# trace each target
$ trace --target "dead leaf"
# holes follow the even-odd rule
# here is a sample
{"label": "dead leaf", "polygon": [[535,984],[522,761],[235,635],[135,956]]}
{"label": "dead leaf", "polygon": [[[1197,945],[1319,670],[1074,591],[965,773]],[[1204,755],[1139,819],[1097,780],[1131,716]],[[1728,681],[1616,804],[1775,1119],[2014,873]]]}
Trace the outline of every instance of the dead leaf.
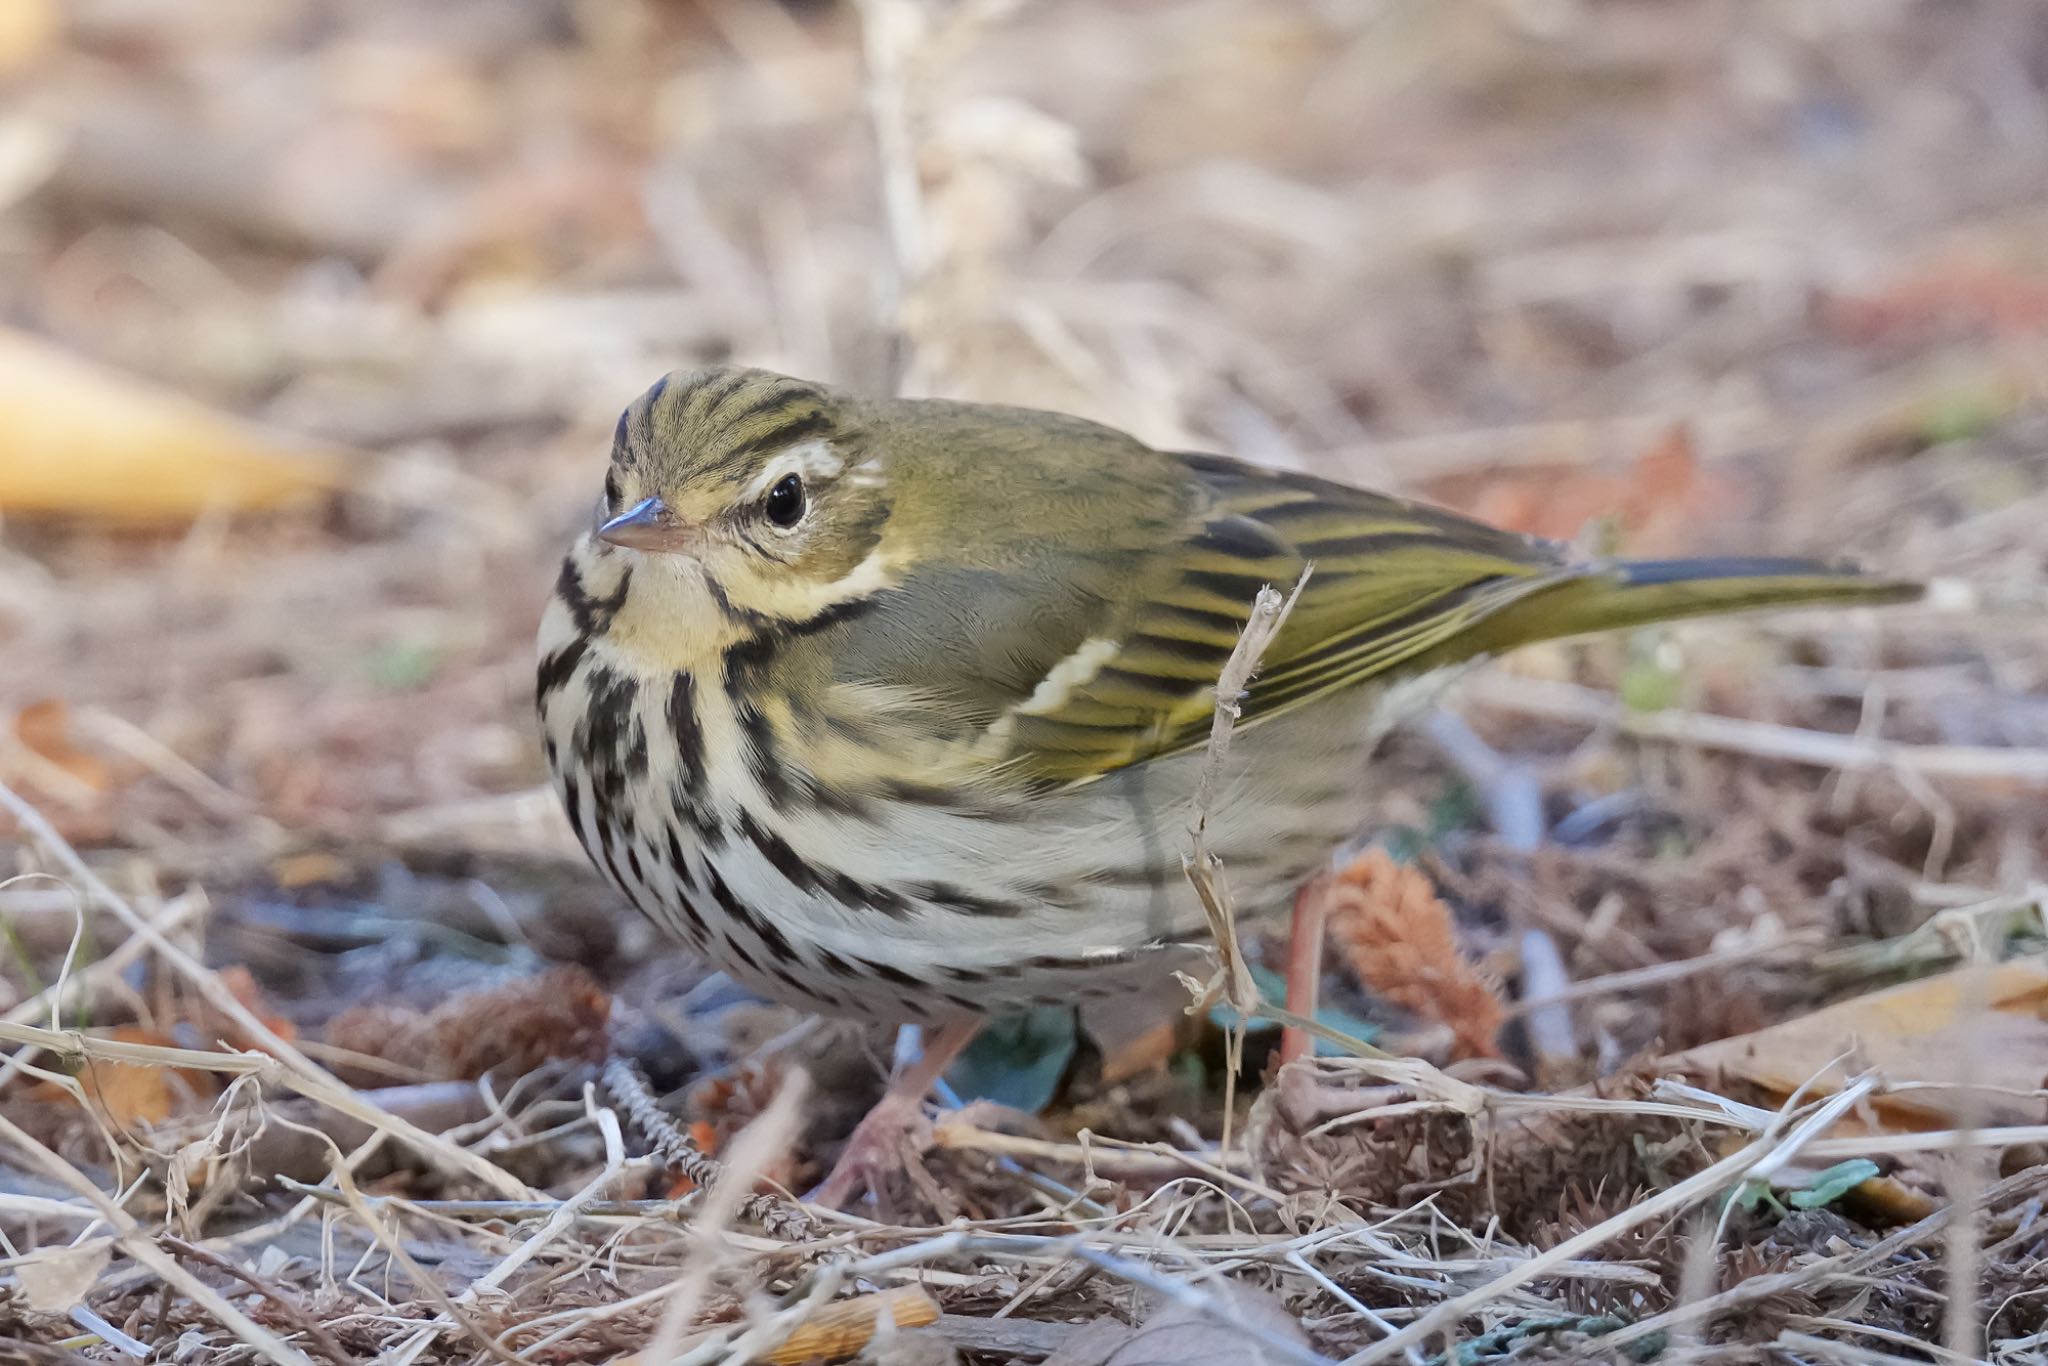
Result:
{"label": "dead leaf", "polygon": [[1603,522],[1613,523],[1621,543],[1633,553],[1677,553],[1693,546],[1698,528],[1736,510],[1736,491],[1727,474],[1703,467],[1688,429],[1676,425],[1642,450],[1624,470],[1549,463],[1425,482],[1423,493],[1471,516],[1507,528],[1559,540],[1575,540]]}
{"label": "dead leaf", "polygon": [[1139,989],[1085,1001],[1079,1008],[1081,1026],[1101,1054],[1101,1082],[1106,1085],[1119,1083],[1161,1067],[1170,1060],[1196,1021],[1187,1012],[1187,990],[1177,982],[1167,979]]}
{"label": "dead leaf", "polygon": [[280,857],[271,864],[271,875],[281,889],[297,889],[345,880],[353,871],[350,865],[337,855],[323,851],[308,851]]}
{"label": "dead leaf", "polygon": [[[212,1099],[218,1092],[214,1075],[193,1069],[168,1067],[87,1058],[78,1075],[79,1082],[115,1122],[124,1126],[160,1123],[174,1115]],[[163,1047],[178,1046],[167,1036],[132,1024],[111,1029],[101,1036],[113,1041]],[[70,1094],[52,1084],[41,1094],[61,1096]]]}
{"label": "dead leaf", "polygon": [[68,708],[61,699],[47,698],[30,704],[17,713],[14,726],[16,738],[37,757],[93,792],[104,793],[112,787],[114,779],[107,761],[80,748],[73,737]]}
{"label": "dead leaf", "polygon": [[1852,344],[1931,340],[1943,336],[2026,336],[2048,326],[2048,283],[2035,268],[1998,259],[1995,254],[1957,252],[1911,265],[1868,293],[1823,296],[1820,322]]}
{"label": "dead leaf", "polygon": [[[239,963],[218,970],[218,977],[236,999],[280,1039],[290,1043],[298,1037],[296,1025],[289,1019],[275,1012],[249,968]],[[261,1043],[248,1037],[223,1018],[217,1031],[222,1039],[238,1049],[261,1049]]]}
{"label": "dead leaf", "polygon": [[1043,1362],[1043,1366],[1158,1366],[1159,1362],[1182,1366],[1266,1366],[1282,1359],[1255,1337],[1234,1327],[1237,1322],[1256,1326],[1267,1335],[1310,1346],[1298,1320],[1277,1297],[1242,1281],[1213,1281],[1202,1284],[1200,1293],[1222,1301],[1223,1313],[1206,1312],[1173,1301],[1160,1307],[1136,1326],[1099,1321],[1067,1341]]}
{"label": "dead leaf", "polygon": [[1506,1011],[1495,989],[1460,952],[1452,914],[1422,869],[1397,863],[1384,850],[1374,848],[1319,885],[1315,893],[1324,900],[1329,938],[1359,981],[1379,997],[1450,1030],[1458,1057],[1499,1057],[1496,1039]]}
{"label": "dead leaf", "polygon": [[1851,1072],[1874,1067],[1890,1084],[1919,1083],[1915,1090],[1876,1098],[1869,1106],[1884,1128],[1911,1131],[1952,1127],[1968,1117],[1985,1124],[2040,1124],[2048,1121],[2048,1102],[2034,1093],[2048,1083],[2048,958],[2031,958],[1985,970],[1966,967],[1846,1001],[1760,1031],[1710,1043],[1677,1056],[1673,1061],[1687,1071],[1740,1078],[1780,1100],[1809,1082],[1823,1094],[1838,1088]]}
{"label": "dead leaf", "polygon": [[115,1243],[112,1238],[103,1237],[31,1255],[14,1267],[17,1280],[30,1307],[43,1313],[64,1313],[82,1301],[111,1259]]}
{"label": "dead leaf", "polygon": [[776,1366],[794,1366],[811,1361],[836,1362],[855,1356],[870,1344],[885,1313],[897,1328],[921,1327],[938,1321],[939,1305],[919,1286],[904,1286],[826,1305],[797,1326],[780,1344],[759,1354],[757,1360]]}
{"label": "dead leaf", "polygon": [[0,330],[0,444],[8,453],[0,465],[0,512],[69,514],[125,523],[182,522],[205,512],[267,509],[335,490],[343,484],[346,464],[336,452],[300,448],[166,388],[104,368],[23,333]]}

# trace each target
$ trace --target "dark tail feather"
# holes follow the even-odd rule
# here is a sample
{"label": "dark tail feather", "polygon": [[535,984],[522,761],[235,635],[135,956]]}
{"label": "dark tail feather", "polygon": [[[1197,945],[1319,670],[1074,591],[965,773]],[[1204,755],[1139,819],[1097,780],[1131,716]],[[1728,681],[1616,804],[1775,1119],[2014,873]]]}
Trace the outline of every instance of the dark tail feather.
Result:
{"label": "dark tail feather", "polygon": [[1625,561],[1590,567],[1508,600],[1447,645],[1456,652],[1428,662],[1443,663],[1500,652],[1534,642],[1698,616],[1817,605],[1876,605],[1913,601],[1924,592],[1920,583],[1868,576],[1854,569],[1797,559],[1726,557],[1651,561]]}

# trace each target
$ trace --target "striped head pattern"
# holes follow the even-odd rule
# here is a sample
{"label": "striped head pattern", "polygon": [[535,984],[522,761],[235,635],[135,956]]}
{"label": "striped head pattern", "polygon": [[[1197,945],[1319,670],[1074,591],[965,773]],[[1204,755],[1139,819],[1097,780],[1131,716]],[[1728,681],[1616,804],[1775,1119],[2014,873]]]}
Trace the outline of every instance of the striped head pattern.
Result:
{"label": "striped head pattern", "polygon": [[[648,612],[622,611],[618,625],[638,635],[637,646],[653,657],[662,653],[655,622],[686,623],[697,617],[683,600],[708,595],[726,620],[754,628],[810,621],[831,609],[873,594],[886,580],[881,542],[891,505],[878,458],[868,449],[863,429],[839,397],[817,386],[769,372],[719,365],[665,376],[636,400],[619,419],[593,546],[636,550],[630,596],[647,598]],[[694,655],[704,642],[676,642],[683,653]]]}

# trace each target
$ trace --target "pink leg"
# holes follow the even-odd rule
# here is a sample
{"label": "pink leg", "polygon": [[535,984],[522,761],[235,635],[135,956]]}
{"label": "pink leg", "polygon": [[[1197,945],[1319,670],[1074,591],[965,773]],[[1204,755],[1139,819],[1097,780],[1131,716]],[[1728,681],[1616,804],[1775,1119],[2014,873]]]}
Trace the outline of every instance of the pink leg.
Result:
{"label": "pink leg", "polygon": [[[1286,986],[1286,1007],[1296,1015],[1313,1019],[1318,1006],[1325,936],[1324,930],[1326,901],[1323,895],[1323,877],[1312,878],[1297,892],[1292,913]],[[1305,1033],[1291,1026],[1284,1029],[1279,1047],[1279,1059],[1282,1066],[1310,1055],[1314,1041]]]}
{"label": "pink leg", "polygon": [[838,1208],[858,1189],[868,1189],[891,1165],[905,1162],[907,1133],[920,1121],[923,1101],[935,1082],[975,1037],[984,1023],[976,1016],[948,1022],[925,1039],[921,1058],[890,1081],[884,1095],[854,1129],[832,1171],[808,1199],[829,1208]]}

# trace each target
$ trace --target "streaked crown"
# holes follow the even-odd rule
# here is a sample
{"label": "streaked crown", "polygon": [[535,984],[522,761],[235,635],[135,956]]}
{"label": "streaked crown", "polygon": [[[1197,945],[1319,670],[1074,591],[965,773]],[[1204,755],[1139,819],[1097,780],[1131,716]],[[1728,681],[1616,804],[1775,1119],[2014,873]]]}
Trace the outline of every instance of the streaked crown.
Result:
{"label": "streaked crown", "polygon": [[796,621],[878,586],[878,552],[890,508],[879,464],[845,398],[821,386],[762,370],[728,365],[666,375],[630,405],[618,423],[597,539],[647,558],[655,572],[701,574],[720,600],[759,616]]}

